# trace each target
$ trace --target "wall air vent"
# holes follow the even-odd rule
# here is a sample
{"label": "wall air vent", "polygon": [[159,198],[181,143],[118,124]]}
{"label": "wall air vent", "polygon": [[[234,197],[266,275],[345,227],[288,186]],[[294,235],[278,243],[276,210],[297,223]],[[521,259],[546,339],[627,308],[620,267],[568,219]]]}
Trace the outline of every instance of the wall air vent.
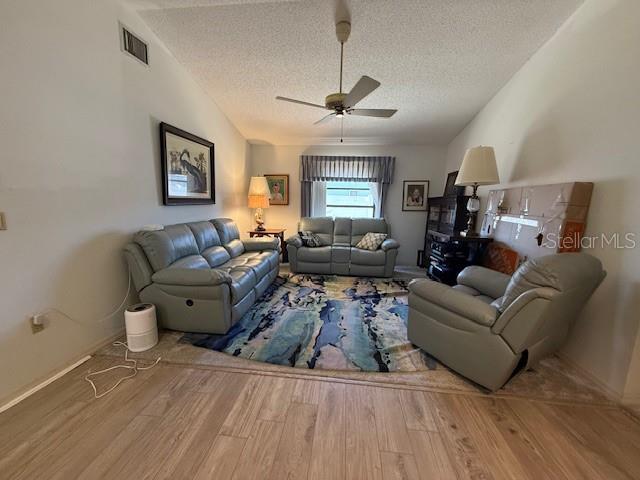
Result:
{"label": "wall air vent", "polygon": [[132,33],[128,28],[121,24],[120,25],[121,49],[146,65],[149,65],[148,52],[148,44]]}

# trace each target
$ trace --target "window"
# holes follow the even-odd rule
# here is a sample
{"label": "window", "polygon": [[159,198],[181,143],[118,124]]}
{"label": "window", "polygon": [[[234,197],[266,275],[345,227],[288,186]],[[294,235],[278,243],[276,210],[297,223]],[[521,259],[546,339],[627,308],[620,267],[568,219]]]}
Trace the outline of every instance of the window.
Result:
{"label": "window", "polygon": [[374,204],[374,200],[371,194],[370,185],[368,182],[326,182],[326,215],[333,217],[373,218],[375,210]]}

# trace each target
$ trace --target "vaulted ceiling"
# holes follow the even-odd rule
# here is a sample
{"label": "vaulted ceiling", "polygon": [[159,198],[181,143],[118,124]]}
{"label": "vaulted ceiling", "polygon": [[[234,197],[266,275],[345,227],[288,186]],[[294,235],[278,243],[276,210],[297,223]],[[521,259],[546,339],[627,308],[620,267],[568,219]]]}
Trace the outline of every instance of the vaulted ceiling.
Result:
{"label": "vaulted ceiling", "polygon": [[347,92],[363,74],[382,82],[381,86],[357,106],[361,108],[398,108],[398,113],[390,119],[349,117],[344,120],[345,143],[448,143],[473,117],[544,42],[549,39],[583,0],[351,0],[338,6],[334,0],[130,0],[132,5],[173,54],[195,77],[247,139],[255,143],[289,144],[333,143],[340,137],[340,119],[317,127],[312,124],[324,115],[323,110],[276,101],[275,96],[280,95],[322,104],[326,95],[338,91],[340,47],[335,35],[335,18],[350,15],[353,33],[345,46],[344,84]]}

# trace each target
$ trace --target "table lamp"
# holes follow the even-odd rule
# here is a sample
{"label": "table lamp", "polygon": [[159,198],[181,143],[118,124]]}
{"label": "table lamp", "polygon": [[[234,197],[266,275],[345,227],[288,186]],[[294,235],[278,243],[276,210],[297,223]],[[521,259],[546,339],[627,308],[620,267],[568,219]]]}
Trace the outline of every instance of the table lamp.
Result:
{"label": "table lamp", "polygon": [[250,183],[248,195],[248,204],[249,208],[255,208],[256,210],[254,216],[257,225],[256,227],[256,231],[265,231],[263,215],[263,208],[268,208],[270,205],[269,201],[270,197],[270,193],[268,183],[266,177],[262,176],[255,176],[250,178]]}
{"label": "table lamp", "polygon": [[499,179],[494,150],[493,147],[485,146],[478,146],[468,149],[466,152],[455,182],[455,186],[471,186],[473,189],[473,194],[469,199],[467,204],[468,216],[467,229],[459,234],[467,237],[477,235],[475,231],[476,216],[480,208],[480,203],[477,193],[477,186],[499,184]]}

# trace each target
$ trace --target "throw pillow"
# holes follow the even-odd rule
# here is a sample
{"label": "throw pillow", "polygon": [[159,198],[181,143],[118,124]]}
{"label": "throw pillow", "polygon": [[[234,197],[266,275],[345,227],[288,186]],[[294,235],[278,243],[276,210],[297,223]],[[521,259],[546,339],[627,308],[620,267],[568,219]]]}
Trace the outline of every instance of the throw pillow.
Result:
{"label": "throw pillow", "polygon": [[387,238],[387,234],[381,233],[377,233],[369,232],[364,235],[364,237],[357,243],[356,248],[358,248],[373,251],[378,250],[383,242]]}
{"label": "throw pillow", "polygon": [[307,247],[314,248],[322,246],[322,241],[320,237],[316,234],[310,231],[300,231],[299,234],[303,244],[303,246]]}

